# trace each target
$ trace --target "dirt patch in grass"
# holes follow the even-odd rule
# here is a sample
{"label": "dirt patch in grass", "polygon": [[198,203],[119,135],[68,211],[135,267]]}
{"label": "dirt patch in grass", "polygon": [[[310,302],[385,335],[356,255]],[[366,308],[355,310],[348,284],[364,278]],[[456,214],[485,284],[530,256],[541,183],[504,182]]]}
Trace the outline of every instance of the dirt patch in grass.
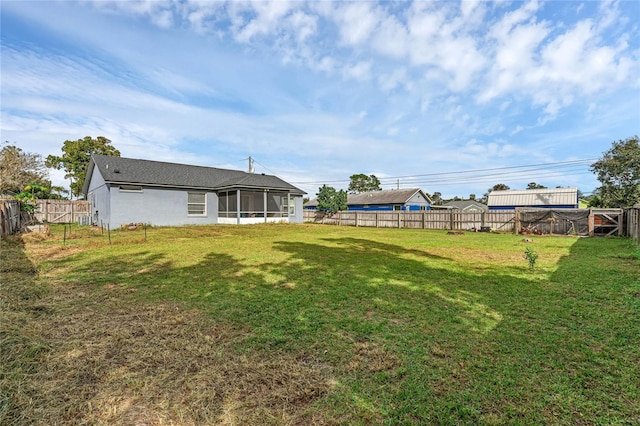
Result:
{"label": "dirt patch in grass", "polygon": [[363,340],[355,343],[354,348],[354,352],[349,364],[349,369],[357,369],[367,371],[373,373],[383,371],[393,370],[401,365],[400,361],[397,356],[387,351],[379,343]]}
{"label": "dirt patch in grass", "polygon": [[306,408],[329,389],[329,369],[316,362],[282,354],[267,357],[256,354],[240,354],[233,350],[233,343],[244,338],[246,333],[221,324],[209,324],[193,312],[183,311],[179,305],[166,303],[149,306],[137,306],[135,310],[115,304],[107,307],[89,307],[71,314],[52,316],[42,337],[53,346],[43,359],[45,368],[39,370],[40,400],[29,417],[47,423],[57,420],[71,423],[136,424],[190,424],[213,423],[248,424],[271,419],[276,423],[297,423],[304,418]]}
{"label": "dirt patch in grass", "polygon": [[166,302],[147,304],[134,301],[123,291],[76,282],[49,286],[47,295],[37,291],[37,297],[19,297],[30,287],[41,285],[25,256],[15,256],[15,262],[3,264],[3,278],[7,272],[16,276],[12,286],[4,289],[12,308],[0,333],[3,355],[12,354],[3,367],[0,423],[21,425],[78,424],[187,425],[194,424],[326,424],[319,412],[308,409],[334,386],[331,367],[316,359],[299,354],[246,352],[237,349],[251,332],[225,324],[214,323],[197,311],[185,309],[180,303]]}

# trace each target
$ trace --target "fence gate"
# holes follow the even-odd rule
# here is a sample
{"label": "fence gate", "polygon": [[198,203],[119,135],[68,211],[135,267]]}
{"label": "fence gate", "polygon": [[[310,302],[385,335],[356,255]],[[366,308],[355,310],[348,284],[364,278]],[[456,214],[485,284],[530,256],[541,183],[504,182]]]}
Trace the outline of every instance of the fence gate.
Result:
{"label": "fence gate", "polygon": [[589,236],[609,236],[614,235],[623,236],[623,219],[624,215],[622,209],[592,209],[589,219]]}
{"label": "fence gate", "polygon": [[90,215],[90,202],[82,200],[38,200],[35,216],[36,219],[41,222],[54,223],[76,223],[79,219]]}

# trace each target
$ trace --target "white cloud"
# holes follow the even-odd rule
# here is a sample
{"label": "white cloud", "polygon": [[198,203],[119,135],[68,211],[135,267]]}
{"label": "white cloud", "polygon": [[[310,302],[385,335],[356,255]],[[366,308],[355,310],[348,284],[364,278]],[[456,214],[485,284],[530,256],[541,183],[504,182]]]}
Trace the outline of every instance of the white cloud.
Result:
{"label": "white cloud", "polygon": [[497,141],[493,142],[483,143],[475,139],[472,139],[463,146],[460,151],[464,155],[475,158],[483,158],[506,157],[514,153],[517,148],[513,145]]}
{"label": "white cloud", "polygon": [[182,6],[179,11],[180,15],[189,23],[191,29],[192,29],[199,34],[205,34],[209,32],[218,32],[215,28],[215,24],[218,18],[225,13],[224,9],[225,5],[223,2],[196,1],[188,0]]}
{"label": "white cloud", "polygon": [[389,56],[393,58],[402,58],[407,55],[409,46],[408,32],[406,27],[394,16],[386,16],[381,22],[379,28],[373,37],[372,45],[375,50],[381,54]]}
{"label": "white cloud", "polygon": [[524,127],[520,125],[517,125],[515,129],[511,132],[508,134],[511,136],[513,136],[523,131],[524,129]]}
{"label": "white cloud", "polygon": [[296,34],[297,40],[300,43],[304,42],[310,37],[316,33],[317,27],[317,18],[298,10],[292,14],[289,18],[289,22],[291,26]]}
{"label": "white cloud", "polygon": [[95,7],[104,11],[121,14],[121,13],[148,18],[153,24],[160,28],[165,29],[171,28],[174,24],[174,13],[172,3],[168,1],[146,0],[130,0],[128,1],[96,1],[91,3]]}
{"label": "white cloud", "polygon": [[[536,69],[537,51],[540,44],[550,32],[545,23],[531,23],[515,26],[507,25],[511,28],[508,33],[503,33],[502,27],[493,33],[500,36],[496,39],[497,45],[494,55],[494,64],[488,75],[488,83],[479,95],[480,102],[486,102],[494,98],[519,89],[524,82],[523,79],[535,79],[537,75]],[[506,25],[498,24],[498,28]]]}
{"label": "white cloud", "polygon": [[399,87],[404,87],[410,89],[411,85],[408,78],[406,68],[399,68],[388,74],[382,74],[378,77],[378,81],[382,90],[385,92],[389,92]]}
{"label": "white cloud", "polygon": [[[517,10],[505,15],[503,19],[493,26],[490,35],[496,41],[495,62],[487,76],[485,87],[478,95],[478,100],[483,103],[499,97],[514,93],[529,96],[533,105],[541,108],[543,113],[538,124],[543,124],[555,118],[560,111],[573,104],[579,96],[611,90],[633,78],[632,68],[640,63],[625,54],[628,47],[625,36],[620,37],[616,45],[606,45],[599,31],[603,26],[590,19],[582,20],[562,32],[563,23],[537,22],[533,14],[539,6],[534,3],[528,3]],[[610,14],[606,13],[603,19],[610,20]]]}
{"label": "white cloud", "polygon": [[338,27],[341,37],[341,41],[348,45],[359,45],[370,39],[377,27],[380,21],[380,16],[378,11],[372,2],[345,2],[336,7],[333,12],[333,17]]}
{"label": "white cloud", "polygon": [[363,81],[369,80],[371,76],[371,62],[361,61],[354,64],[349,65],[345,66],[343,70],[343,74],[345,78]]}
{"label": "white cloud", "polygon": [[476,25],[482,23],[484,16],[486,12],[486,5],[484,1],[464,0],[460,2],[461,19],[462,18],[465,25],[470,25],[474,24]]}
{"label": "white cloud", "polygon": [[452,12],[446,6],[436,10],[430,3],[414,3],[407,23],[409,34],[409,57],[412,63],[417,66],[425,66],[431,68],[429,74],[444,81],[451,90],[457,91],[466,90],[485,66],[486,60],[480,52],[476,42],[471,36],[467,34],[464,26],[459,22],[451,21],[449,16]]}
{"label": "white cloud", "polygon": [[506,40],[513,28],[520,24],[529,20],[534,17],[539,8],[539,3],[535,0],[528,2],[521,7],[511,12],[506,13],[499,22],[492,26],[489,35],[498,40]]}
{"label": "white cloud", "polygon": [[[247,42],[256,36],[261,36],[273,34],[280,27],[282,19],[288,14],[291,9],[291,4],[286,1],[262,1],[264,2],[238,3],[234,8],[237,14],[234,20],[236,24],[234,37],[240,42]],[[250,14],[254,16],[246,21],[241,15]]]}
{"label": "white cloud", "polygon": [[[562,138],[577,143],[572,135],[588,133],[608,142],[627,135],[609,136],[638,123],[637,91],[640,86],[637,29],[623,19],[630,8],[626,3],[568,5],[562,2],[541,3],[435,2],[199,2],[186,0],[173,2],[142,1],[81,3],[51,2],[3,2],[3,15],[38,32],[30,42],[44,46],[35,48],[8,32],[2,38],[2,133],[11,139],[35,141],[29,151],[47,151],[65,139],[105,133],[126,155],[210,164],[251,155],[268,164],[286,164],[291,176],[326,176],[327,171],[349,174],[367,169],[394,174],[419,171],[428,157],[431,165],[446,163],[449,170],[462,169],[481,158],[511,163],[535,157],[539,140],[545,140],[545,156],[564,155]],[[559,132],[544,124],[566,118],[569,129]],[[59,54],[68,45],[79,50]],[[57,11],[61,19],[49,19]]]}

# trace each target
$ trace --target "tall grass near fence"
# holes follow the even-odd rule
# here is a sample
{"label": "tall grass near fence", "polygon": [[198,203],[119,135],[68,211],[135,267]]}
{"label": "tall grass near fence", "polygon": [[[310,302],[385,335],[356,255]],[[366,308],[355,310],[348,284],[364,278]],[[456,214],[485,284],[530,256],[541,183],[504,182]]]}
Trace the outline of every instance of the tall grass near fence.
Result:
{"label": "tall grass near fence", "polygon": [[[53,227],[54,235],[21,245],[6,241],[2,253],[15,252],[18,262],[9,267],[17,285],[1,289],[16,315],[4,326],[2,350],[15,354],[3,372],[4,402],[1,421],[13,424],[471,424],[630,424],[640,416],[637,375],[640,317],[640,265],[631,239],[536,238],[526,243],[518,236],[475,233],[448,235],[442,231],[333,227],[313,225],[263,225],[255,226],[149,228],[146,241],[141,230],[113,232],[111,245],[98,229],[74,227],[64,247],[62,228]],[[531,246],[539,256],[533,270],[522,255]],[[19,293],[35,295],[21,300]]]}

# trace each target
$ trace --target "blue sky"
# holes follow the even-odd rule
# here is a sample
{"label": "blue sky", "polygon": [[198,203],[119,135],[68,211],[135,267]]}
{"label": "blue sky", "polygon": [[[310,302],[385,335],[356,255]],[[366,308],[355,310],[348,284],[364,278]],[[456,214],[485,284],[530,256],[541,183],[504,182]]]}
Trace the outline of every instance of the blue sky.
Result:
{"label": "blue sky", "polygon": [[[376,174],[385,189],[419,187],[428,193],[441,192],[444,197],[481,195],[498,182],[519,190],[532,181],[548,186],[576,186],[587,194],[599,185],[588,166],[611,147],[611,142],[640,134],[640,2],[556,1],[321,2],[63,1],[1,1],[1,138],[31,153],[60,154],[63,141],[88,136],[107,136],[125,157],[244,169],[249,155],[256,160],[256,171],[278,175],[314,195],[323,183],[344,189],[353,173]],[[51,172],[53,183],[62,184],[62,172]]]}

